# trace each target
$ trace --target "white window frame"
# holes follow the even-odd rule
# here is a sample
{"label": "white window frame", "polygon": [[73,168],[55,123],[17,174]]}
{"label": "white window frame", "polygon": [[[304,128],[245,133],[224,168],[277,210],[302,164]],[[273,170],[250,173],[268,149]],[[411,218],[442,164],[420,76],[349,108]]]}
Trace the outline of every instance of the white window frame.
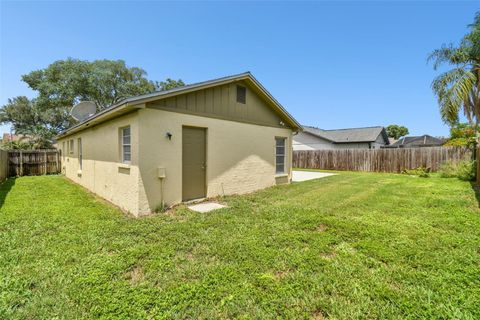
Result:
{"label": "white window frame", "polygon": [[70,139],[68,144],[69,154],[74,154],[74,139]]}
{"label": "white window frame", "polygon": [[[120,132],[121,156],[121,162],[125,164],[130,164],[131,162],[132,153],[131,142],[131,126],[127,126],[125,127],[120,128]],[[128,137],[124,135],[125,130],[129,130],[129,141],[130,142],[126,143],[125,138]],[[129,146],[130,151],[128,152],[129,154],[129,159],[126,159],[125,154],[126,156],[125,147]]]}
{"label": "white window frame", "polygon": [[83,156],[82,143],[82,139],[80,138],[78,138],[77,141],[78,154],[79,168],[81,171],[83,168]]}
{"label": "white window frame", "polygon": [[[286,174],[286,166],[287,160],[286,162],[287,156],[287,138],[285,137],[275,137],[275,174],[277,175],[281,175]],[[280,165],[281,164],[277,161],[278,157],[283,157],[283,161],[282,166],[283,164],[283,170],[281,171],[278,170],[278,165]],[[283,141],[283,153],[279,153],[278,147],[282,147],[278,145],[278,141]]]}

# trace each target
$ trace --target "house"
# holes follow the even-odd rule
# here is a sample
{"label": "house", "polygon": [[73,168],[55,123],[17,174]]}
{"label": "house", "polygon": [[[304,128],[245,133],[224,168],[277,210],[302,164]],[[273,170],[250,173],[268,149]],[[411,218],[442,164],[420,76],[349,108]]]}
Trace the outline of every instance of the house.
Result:
{"label": "house", "polygon": [[27,141],[30,139],[25,135],[19,135],[8,133],[3,133],[3,138],[1,139],[2,143],[14,142],[19,141]]}
{"label": "house", "polygon": [[62,153],[63,173],[70,179],[136,216],[150,213],[161,207],[195,199],[225,195],[246,193],[278,184],[291,182],[292,153],[292,134],[301,130],[301,126],[249,72],[241,74],[203,82],[169,90],[127,98],[63,132],[57,137]]}
{"label": "house", "polygon": [[445,139],[435,137],[428,135],[424,135],[420,136],[413,136],[403,137],[398,140],[389,146],[389,148],[407,148],[428,147],[432,147],[441,146],[445,143]]}
{"label": "house", "polygon": [[303,130],[293,137],[293,150],[311,150],[334,149],[355,149],[359,148],[366,149],[370,149],[379,148],[389,144],[389,140],[386,132],[384,128],[380,126],[375,127],[353,128],[345,129],[325,130],[313,127],[305,126],[304,125]]}

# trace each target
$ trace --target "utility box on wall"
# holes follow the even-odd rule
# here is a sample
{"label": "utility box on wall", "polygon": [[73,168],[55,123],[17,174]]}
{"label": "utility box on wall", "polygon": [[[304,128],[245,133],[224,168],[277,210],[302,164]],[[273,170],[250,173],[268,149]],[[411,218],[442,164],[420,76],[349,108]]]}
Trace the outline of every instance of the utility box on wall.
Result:
{"label": "utility box on wall", "polygon": [[157,177],[161,179],[166,178],[166,168],[162,167],[158,167],[157,170]]}

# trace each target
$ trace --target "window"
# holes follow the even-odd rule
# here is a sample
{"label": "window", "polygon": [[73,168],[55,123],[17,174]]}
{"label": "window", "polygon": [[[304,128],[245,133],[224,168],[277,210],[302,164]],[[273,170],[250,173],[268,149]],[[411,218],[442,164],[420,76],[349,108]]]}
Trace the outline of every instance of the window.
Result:
{"label": "window", "polygon": [[83,157],[82,146],[82,142],[81,138],[78,138],[77,143],[78,151],[79,169],[82,170],[83,166]]}
{"label": "window", "polygon": [[276,155],[275,153],[276,159],[276,174],[281,174],[285,173],[285,169],[286,149],[285,151],[286,138],[282,138],[279,137],[275,138],[276,144]]}
{"label": "window", "polygon": [[69,154],[73,154],[74,152],[74,140],[72,139],[68,141],[70,142],[69,143],[68,148],[69,150]]}
{"label": "window", "polygon": [[239,103],[245,104],[246,102],[246,87],[245,87],[238,85],[237,86],[237,96],[236,101]]}
{"label": "window", "polygon": [[66,146],[65,140],[63,143],[62,141],[62,147],[61,151],[62,155],[62,159],[65,160]]}
{"label": "window", "polygon": [[130,127],[126,127],[121,129],[121,142],[122,146],[121,150],[122,160],[123,163],[130,163],[131,161],[131,132]]}

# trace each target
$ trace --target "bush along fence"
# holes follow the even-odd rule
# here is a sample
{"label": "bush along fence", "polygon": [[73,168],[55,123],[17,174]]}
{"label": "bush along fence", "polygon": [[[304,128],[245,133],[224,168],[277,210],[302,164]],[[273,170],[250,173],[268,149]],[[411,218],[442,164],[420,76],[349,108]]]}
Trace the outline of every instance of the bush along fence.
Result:
{"label": "bush along fence", "polygon": [[476,183],[477,187],[480,186],[480,166],[478,158],[479,160],[480,158],[480,147],[477,147],[476,152]]}
{"label": "bush along fence", "polygon": [[[37,175],[56,174],[61,172],[61,159],[59,150],[51,149],[53,150],[16,150],[2,151],[8,153],[8,160],[6,161],[8,168],[8,176],[11,177],[18,176]],[[5,167],[4,161],[2,161],[1,167]]]}
{"label": "bush along fence", "polygon": [[433,172],[438,170],[442,164],[448,161],[456,163],[465,160],[472,160],[474,155],[473,151],[465,147],[427,147],[423,148],[373,149],[344,149],[322,150],[293,151],[293,166],[297,168],[314,169],[356,171],[385,172],[399,173],[405,170],[419,168],[426,168]]}

